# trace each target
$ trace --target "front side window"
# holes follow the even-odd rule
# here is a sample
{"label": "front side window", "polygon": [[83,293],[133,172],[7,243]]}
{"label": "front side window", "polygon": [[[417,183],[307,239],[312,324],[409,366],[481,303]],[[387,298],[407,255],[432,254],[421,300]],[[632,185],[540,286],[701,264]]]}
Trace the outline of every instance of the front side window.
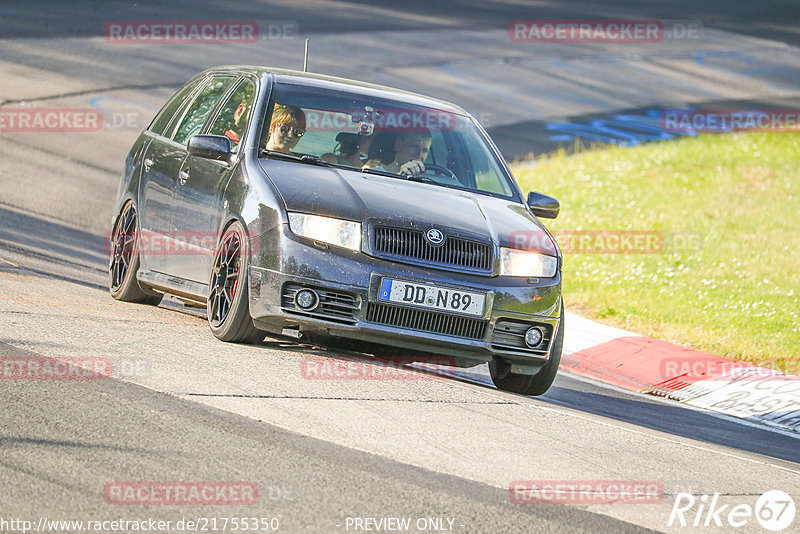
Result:
{"label": "front side window", "polygon": [[250,80],[243,80],[223,105],[208,133],[228,137],[232,151],[237,150],[246,129],[247,124],[252,113],[255,94],[255,85]]}
{"label": "front side window", "polygon": [[426,183],[519,200],[511,178],[503,169],[485,137],[469,117],[453,110],[430,108],[402,101],[391,100],[368,94],[332,89],[323,89],[278,82],[274,87],[260,145],[267,157],[310,161],[305,156],[331,165],[413,179]]}
{"label": "front side window", "polygon": [[226,76],[218,76],[211,79],[209,83],[201,89],[185,113],[176,130],[173,139],[176,143],[187,145],[189,138],[200,133],[204,124],[212,111],[235,79],[234,77]]}

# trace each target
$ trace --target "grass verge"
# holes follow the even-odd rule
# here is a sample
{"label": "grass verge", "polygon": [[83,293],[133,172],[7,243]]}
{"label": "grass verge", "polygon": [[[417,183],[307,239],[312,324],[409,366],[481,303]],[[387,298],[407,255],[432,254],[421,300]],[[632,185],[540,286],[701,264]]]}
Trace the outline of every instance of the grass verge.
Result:
{"label": "grass verge", "polygon": [[[591,150],[569,156],[563,152],[544,157],[531,166],[514,168],[523,191],[534,190],[556,197],[561,203],[561,215],[553,222],[544,221],[564,245],[564,292],[567,309],[625,329],[720,355],[776,368],[791,374],[800,374],[800,154],[800,134],[776,133],[740,133],[721,135],[710,134],[669,142]],[[591,235],[594,230],[644,231],[664,239],[656,254],[651,246],[646,253],[582,253],[587,249],[575,246],[577,234]]]}

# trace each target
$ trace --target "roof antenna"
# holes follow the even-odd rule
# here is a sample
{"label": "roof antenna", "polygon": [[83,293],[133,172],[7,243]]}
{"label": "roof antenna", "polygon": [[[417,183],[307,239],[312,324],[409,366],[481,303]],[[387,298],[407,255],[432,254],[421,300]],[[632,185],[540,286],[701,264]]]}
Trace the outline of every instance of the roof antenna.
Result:
{"label": "roof antenna", "polygon": [[305,50],[304,55],[303,72],[305,73],[307,72],[308,62],[309,38],[305,38]]}

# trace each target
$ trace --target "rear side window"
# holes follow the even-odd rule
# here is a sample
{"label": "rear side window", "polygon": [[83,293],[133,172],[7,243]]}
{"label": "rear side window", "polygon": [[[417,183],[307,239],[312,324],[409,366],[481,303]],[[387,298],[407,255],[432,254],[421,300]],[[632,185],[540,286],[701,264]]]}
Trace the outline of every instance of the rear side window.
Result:
{"label": "rear side window", "polygon": [[155,134],[159,135],[163,135],[164,130],[178,109],[184,104],[194,91],[205,78],[200,78],[187,84],[172,97],[155,118],[148,129]]}
{"label": "rear side window", "polygon": [[247,124],[252,113],[255,94],[255,86],[250,80],[243,80],[223,105],[209,130],[209,134],[225,136],[229,139],[231,150],[236,150],[246,129]]}
{"label": "rear side window", "polygon": [[190,137],[200,133],[207,119],[216,106],[219,101],[236,78],[232,77],[220,77],[213,77],[211,82],[200,90],[192,103],[188,108],[179,125],[173,138],[174,141],[180,144],[186,145]]}

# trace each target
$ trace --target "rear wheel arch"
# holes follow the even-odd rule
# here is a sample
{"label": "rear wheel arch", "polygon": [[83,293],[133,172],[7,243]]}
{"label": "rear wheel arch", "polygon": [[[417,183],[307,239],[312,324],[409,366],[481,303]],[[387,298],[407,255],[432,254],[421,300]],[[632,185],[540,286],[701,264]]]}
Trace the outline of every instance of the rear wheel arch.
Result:
{"label": "rear wheel arch", "polygon": [[[112,225],[112,231],[109,237],[109,289],[113,298],[123,301],[157,304],[161,301],[162,295],[151,291],[145,286],[140,285],[136,275],[140,267],[139,251],[140,231],[138,207],[134,199],[128,198],[121,203],[118,209]],[[127,237],[132,230],[133,235],[129,245]],[[129,228],[122,229],[127,219]]]}

